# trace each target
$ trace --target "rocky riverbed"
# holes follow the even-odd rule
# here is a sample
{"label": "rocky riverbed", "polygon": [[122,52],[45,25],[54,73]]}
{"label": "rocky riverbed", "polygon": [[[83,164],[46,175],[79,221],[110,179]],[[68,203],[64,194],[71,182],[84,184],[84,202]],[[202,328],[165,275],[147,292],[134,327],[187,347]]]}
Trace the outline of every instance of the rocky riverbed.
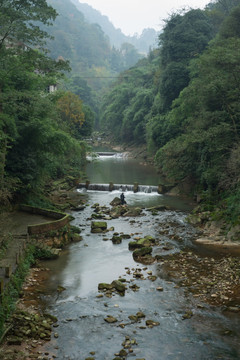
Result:
{"label": "rocky riverbed", "polygon": [[[112,283],[100,283],[96,291],[96,296],[100,301],[103,297],[110,299],[115,296],[124,296],[127,291],[138,293],[142,281],[149,281],[149,284],[154,284],[159,277],[175,284],[175,288],[182,288],[188,296],[192,296],[195,301],[195,307],[188,310],[181,316],[184,321],[195,316],[196,309],[203,308],[209,304],[225,311],[233,313],[239,316],[240,312],[240,262],[238,257],[229,253],[199,251],[198,246],[188,246],[201,236],[201,231],[179,220],[177,214],[165,207],[147,209],[131,208],[114,203],[108,206],[95,203],[91,208],[91,215],[87,221],[92,224],[97,222],[106,223],[97,234],[102,237],[102,241],[110,241],[116,246],[120,245],[123,241],[127,241],[129,250],[137,264],[143,264],[143,267],[125,266],[125,274],[120,274]],[[54,342],[58,339],[58,320],[51,314],[45,314],[42,298],[45,288],[45,282],[51,274],[49,270],[40,264],[32,269],[24,285],[21,298],[17,306],[17,311],[9,322],[9,331],[1,348],[0,358],[6,360],[20,359],[25,360],[33,358],[47,360],[61,357],[55,345],[55,352],[46,351],[46,345],[49,341]],[[123,329],[130,324],[136,323],[141,330],[159,326],[159,321],[149,317],[144,312],[136,311],[129,315],[125,321],[119,322],[117,318],[109,314],[104,319],[105,323],[114,324]],[[138,344],[134,336],[126,335],[121,348],[111,359],[124,359],[133,354]],[[108,226],[112,219],[124,219],[130,224],[135,225],[135,232],[127,233],[123,231],[116,231],[114,227]],[[154,227],[159,228],[155,237],[145,231]],[[65,289],[58,285],[56,293],[57,299]],[[160,293],[165,291],[164,287],[156,285],[154,290]],[[90,351],[88,359],[97,359],[94,351]],[[180,245],[176,252],[176,244]],[[154,264],[155,272],[151,269]],[[231,332],[231,328],[225,331]]]}

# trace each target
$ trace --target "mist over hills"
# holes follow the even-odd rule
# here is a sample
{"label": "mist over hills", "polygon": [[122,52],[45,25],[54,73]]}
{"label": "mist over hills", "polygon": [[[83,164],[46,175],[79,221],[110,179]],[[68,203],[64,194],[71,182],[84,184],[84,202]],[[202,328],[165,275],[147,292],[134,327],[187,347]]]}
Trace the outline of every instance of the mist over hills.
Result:
{"label": "mist over hills", "polygon": [[57,11],[58,15],[52,27],[45,27],[45,30],[54,38],[47,44],[51,57],[56,59],[60,57],[69,61],[72,71],[72,75],[77,75],[86,78],[89,85],[98,91],[107,85],[112,81],[111,76],[115,77],[121,72],[136,64],[138,60],[143,57],[132,44],[126,43],[122,44],[121,49],[117,49],[117,47],[111,46],[109,38],[104,32],[99,24],[87,21],[84,14],[76,6],[71,0],[48,0],[48,3]]}
{"label": "mist over hills", "polygon": [[123,43],[128,43],[133,45],[140,53],[147,54],[150,48],[156,48],[157,46],[159,33],[155,29],[151,28],[147,28],[143,30],[141,35],[128,36],[123,33],[120,29],[115,28],[107,16],[103,15],[99,11],[95,9],[91,6],[85,3],[81,2],[77,0],[71,0],[78,10],[82,12],[89,23],[93,24],[97,24],[101,27],[104,32],[108,37],[111,45],[119,49],[120,49]]}

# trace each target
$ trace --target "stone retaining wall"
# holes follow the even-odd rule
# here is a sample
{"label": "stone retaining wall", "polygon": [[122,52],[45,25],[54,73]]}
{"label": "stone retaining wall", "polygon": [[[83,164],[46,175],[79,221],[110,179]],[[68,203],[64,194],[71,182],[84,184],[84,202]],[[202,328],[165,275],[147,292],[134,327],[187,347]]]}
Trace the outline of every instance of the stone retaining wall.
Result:
{"label": "stone retaining wall", "polygon": [[54,220],[40,224],[34,225],[29,225],[27,229],[28,229],[28,234],[31,235],[35,235],[47,233],[51,231],[55,231],[62,228],[67,224],[69,223],[71,219],[69,215],[67,214],[54,211],[45,209],[42,209],[26,205],[20,205],[20,210],[34,214],[37,214],[45,216],[54,219]]}
{"label": "stone retaining wall", "polygon": [[63,213],[58,212],[34,207],[26,205],[19,206],[19,210],[27,212],[32,214],[36,214],[48,217],[53,220],[39,224],[33,225],[28,225],[27,230],[27,234],[23,235],[16,235],[13,242],[7,251],[5,258],[0,261],[0,294],[4,293],[4,289],[10,280],[11,274],[15,272],[17,268],[21,258],[25,257],[24,256],[26,245],[29,239],[29,236],[34,235],[40,245],[47,246],[55,248],[61,248],[65,245],[68,244],[71,239],[71,236],[68,230],[63,228],[71,221],[70,215]]}

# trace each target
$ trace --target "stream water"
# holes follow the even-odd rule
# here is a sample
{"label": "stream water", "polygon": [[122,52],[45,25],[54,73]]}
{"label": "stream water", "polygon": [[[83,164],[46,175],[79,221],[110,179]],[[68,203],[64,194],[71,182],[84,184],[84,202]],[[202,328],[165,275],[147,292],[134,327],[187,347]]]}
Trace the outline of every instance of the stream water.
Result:
{"label": "stream water", "polygon": [[[108,192],[88,191],[88,205],[83,212],[75,212],[73,224],[80,227],[83,241],[69,246],[58,260],[44,263],[51,271],[51,276],[47,282],[43,300],[47,311],[58,317],[58,326],[55,330],[57,334],[47,346],[47,350],[60,359],[82,360],[86,359],[113,360],[123,347],[122,343],[128,339],[133,343],[126,359],[164,360],[169,359],[175,360],[240,359],[239,337],[240,329],[239,315],[223,313],[219,308],[206,305],[200,306],[197,300],[165,276],[161,274],[159,264],[145,266],[134,261],[128,247],[129,240],[124,240],[118,245],[113,245],[111,238],[114,232],[129,234],[133,237],[151,235],[156,238],[160,237],[159,232],[162,226],[167,223],[173,227],[175,233],[181,234],[182,242],[166,236],[162,236],[162,241],[170,250],[154,249],[155,254],[178,252],[187,248],[197,251],[191,243],[196,231],[184,221],[190,206],[179,199],[152,193],[139,193],[125,192],[125,198],[129,205],[140,205],[146,207],[162,204],[168,205],[174,210],[160,211],[156,217],[144,209],[143,216],[135,218],[119,218],[108,221],[108,227],[114,227],[114,231],[104,234],[91,234],[91,217],[93,210],[91,206],[95,203],[108,206],[113,198],[120,195],[120,191]],[[139,164],[135,161],[119,158],[103,158],[95,164],[89,164],[88,175],[92,182],[109,183],[109,181],[126,184],[136,181],[143,184],[158,185],[158,177],[154,170]],[[126,280],[127,290],[124,297],[117,294],[110,298],[104,296],[99,299],[98,284],[103,282],[110,283],[120,277]],[[138,322],[131,322],[128,317],[140,311],[147,317]],[[152,320],[161,324],[152,328],[146,327],[145,320]],[[195,314],[191,319],[183,320],[183,316],[189,309]],[[109,314],[118,320],[113,325],[104,320]],[[149,271],[158,276],[157,280],[152,282],[149,278]],[[134,276],[136,269],[143,274],[143,280]],[[56,290],[59,285],[67,289],[60,293]],[[139,286],[139,291],[133,291],[132,285]],[[157,291],[157,287],[162,287],[164,291]]]}

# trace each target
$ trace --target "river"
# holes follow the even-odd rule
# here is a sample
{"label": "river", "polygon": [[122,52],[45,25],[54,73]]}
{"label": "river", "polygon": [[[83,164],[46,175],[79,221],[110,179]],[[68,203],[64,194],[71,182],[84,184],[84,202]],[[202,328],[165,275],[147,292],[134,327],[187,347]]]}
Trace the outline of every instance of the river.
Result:
{"label": "river", "polygon": [[[192,242],[196,230],[186,223],[185,218],[191,206],[178,198],[151,193],[142,192],[138,193],[126,192],[125,197],[128,205],[148,207],[161,204],[168,205],[171,210],[162,211],[155,215],[145,209],[142,216],[134,218],[121,218],[109,220],[107,226],[115,229],[105,234],[91,234],[91,223],[92,205],[96,203],[108,206],[113,198],[120,195],[119,189],[113,192],[88,191],[88,205],[84,211],[74,213],[73,225],[80,227],[83,241],[70,245],[57,260],[44,263],[51,271],[42,299],[47,312],[51,313],[58,318],[58,326],[54,331],[51,342],[47,345],[46,350],[60,359],[82,360],[87,359],[106,360],[119,359],[172,360],[195,360],[240,359],[239,337],[240,329],[239,315],[223,312],[221,308],[202,303],[163,273],[159,263],[147,266],[134,261],[126,239],[116,246],[110,241],[114,232],[128,234],[133,238],[150,235],[159,240],[162,246],[154,248],[154,254],[172,254],[188,249],[197,251]],[[117,157],[111,158],[102,157],[95,163],[89,164],[88,175],[91,182],[131,184],[136,181],[141,184],[158,185],[158,177],[153,168],[138,164],[137,161]],[[124,297],[118,294],[108,297],[98,291],[98,283],[109,283],[120,278],[125,279],[127,289]],[[173,227],[175,236],[163,235],[160,231],[167,225]],[[129,316],[136,314],[141,311],[145,316],[136,322],[130,320]],[[110,324],[105,321],[108,315],[116,318],[116,323]],[[193,314],[191,318],[183,320],[184,316],[190,309]],[[146,326],[146,320],[152,320],[156,326]],[[56,290],[59,285],[66,289],[60,293]],[[123,353],[124,346],[127,355],[120,357]]]}

